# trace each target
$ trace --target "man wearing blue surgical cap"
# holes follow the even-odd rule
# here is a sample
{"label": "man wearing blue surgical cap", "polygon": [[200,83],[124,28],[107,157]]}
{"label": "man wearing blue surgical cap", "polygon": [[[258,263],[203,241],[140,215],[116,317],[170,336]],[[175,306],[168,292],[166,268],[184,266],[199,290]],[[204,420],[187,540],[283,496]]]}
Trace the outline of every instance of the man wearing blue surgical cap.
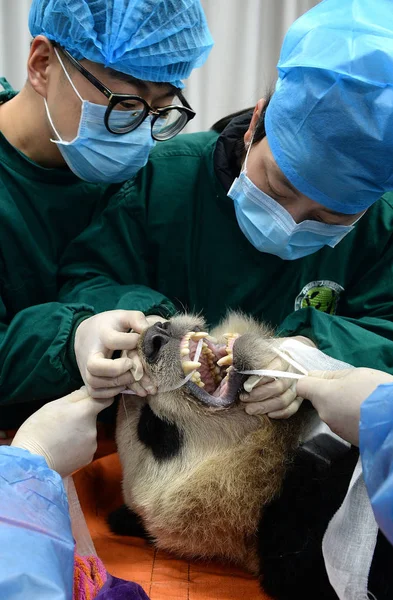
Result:
{"label": "man wearing blue surgical cap", "polygon": [[[195,114],[180,91],[193,68],[203,64],[212,46],[212,41],[199,0],[32,0],[29,22],[33,39],[27,65],[28,79],[18,95],[4,79],[0,79],[0,363],[0,402],[33,400],[39,398],[43,383],[63,387],[67,392],[76,386],[64,365],[65,350],[74,329],[87,312],[84,304],[60,305],[57,301],[57,263],[66,245],[87,226],[95,210],[101,210],[120,183],[133,177],[146,162],[153,146],[178,134]],[[130,311],[111,319],[111,326],[119,331],[140,330],[147,322],[142,314]],[[1,426],[7,427],[7,420],[3,414]]]}
{"label": "man wearing blue surgical cap", "polygon": [[[350,232],[354,223],[385,192],[393,189],[393,112],[393,13],[391,0],[325,0],[294,23],[284,41],[278,65],[279,78],[264,119],[266,137],[260,144],[252,144],[260,113],[259,107],[251,124],[248,141],[252,145],[240,177],[229,192],[234,201],[239,226],[248,239],[258,250],[276,255],[285,260],[293,260],[310,254],[327,245],[333,247]],[[266,181],[259,165],[264,160]],[[260,207],[257,215],[255,210],[256,201]]]}

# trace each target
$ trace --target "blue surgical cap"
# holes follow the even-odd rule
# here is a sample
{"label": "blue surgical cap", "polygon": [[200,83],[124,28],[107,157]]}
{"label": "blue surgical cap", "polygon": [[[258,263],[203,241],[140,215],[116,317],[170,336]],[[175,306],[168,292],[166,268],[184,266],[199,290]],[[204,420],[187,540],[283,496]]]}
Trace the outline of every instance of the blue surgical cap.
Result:
{"label": "blue surgical cap", "polygon": [[393,0],[325,0],[295,22],[286,35],[278,64],[279,79],[266,114],[266,129],[268,141],[275,160],[288,179],[300,192],[330,209],[347,214],[352,214],[365,210],[387,191],[393,189]]}
{"label": "blue surgical cap", "polygon": [[146,81],[170,83],[177,87],[184,87],[181,80],[188,78],[193,68],[200,66],[205,62],[213,43],[201,5],[199,0],[33,0],[29,18],[30,33],[34,36],[43,35],[59,44],[71,53],[78,60],[87,59],[118,71]]}

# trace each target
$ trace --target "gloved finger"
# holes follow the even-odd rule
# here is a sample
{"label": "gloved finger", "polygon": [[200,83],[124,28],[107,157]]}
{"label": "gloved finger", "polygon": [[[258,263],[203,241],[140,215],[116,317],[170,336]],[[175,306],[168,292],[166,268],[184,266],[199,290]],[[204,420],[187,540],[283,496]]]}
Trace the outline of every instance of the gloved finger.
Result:
{"label": "gloved finger", "polygon": [[112,378],[121,376],[125,373],[129,372],[132,364],[131,360],[126,356],[116,359],[106,359],[102,353],[98,353],[88,358],[87,364],[87,371],[89,375],[100,377],[108,377]]}
{"label": "gloved finger", "polygon": [[267,414],[272,412],[284,410],[295,400],[296,396],[296,392],[291,387],[283,394],[278,397],[271,398],[268,400],[256,402],[249,402],[245,403],[246,407],[246,412],[249,414]]}
{"label": "gloved finger", "polygon": [[157,389],[144,371],[142,362],[136,350],[132,350],[127,352],[128,358],[132,361],[131,372],[133,376],[135,382],[139,382],[140,386],[146,390],[149,394],[153,395],[157,393]]}
{"label": "gloved finger", "polygon": [[279,356],[276,356],[266,367],[266,369],[272,370],[287,371],[290,369],[290,364]]}
{"label": "gloved finger", "polygon": [[94,399],[109,399],[116,396],[121,393],[126,389],[124,385],[120,387],[114,388],[109,388],[97,390],[92,389],[90,391],[88,386],[88,388],[90,396]]}
{"label": "gloved finger", "polygon": [[141,380],[138,382],[142,387],[144,389],[149,393],[147,394],[153,395],[157,394],[157,387],[150,379],[146,374],[144,374]]}
{"label": "gloved finger", "polygon": [[[260,385],[264,385],[275,380],[270,377],[264,377],[252,375],[248,378],[244,384],[244,388],[246,392],[251,392],[253,388]],[[287,371],[289,367],[288,363],[285,363],[280,357],[276,357],[265,367],[262,367],[270,370]]]}
{"label": "gloved finger", "polygon": [[135,382],[130,385],[126,388],[132,391],[136,393],[135,394],[141,397],[146,397],[148,394],[147,390],[145,390],[139,382]]}
{"label": "gloved finger", "polygon": [[120,322],[126,332],[131,329],[138,334],[142,333],[145,329],[149,327],[149,323],[143,312],[137,311],[121,311],[120,318]]}
{"label": "gloved finger", "polygon": [[131,372],[127,370],[127,372],[120,376],[111,378],[107,377],[99,377],[93,376],[88,373],[86,375],[86,382],[91,388],[96,390],[109,388],[122,387],[120,386],[127,387],[129,384],[134,382],[134,378]]}
{"label": "gloved finger", "polygon": [[84,399],[89,398],[89,394],[86,386],[82,386],[81,388],[69,394],[68,396],[64,397],[64,400],[66,400],[70,402],[78,402]]}
{"label": "gloved finger", "polygon": [[[301,397],[305,398],[313,403],[314,407],[318,409],[318,406],[323,406],[329,398],[332,392],[338,384],[338,380],[351,372],[350,370],[345,370],[341,371],[333,371],[319,372],[322,376],[315,377],[310,375],[299,380],[296,385],[297,392]],[[344,374],[337,377],[337,373]]]}
{"label": "gloved finger", "polygon": [[158,322],[162,323],[167,322],[167,319],[164,319],[164,318],[157,315],[150,315],[146,317],[147,323],[148,321],[149,326],[151,326]]}
{"label": "gloved finger", "polygon": [[90,397],[87,401],[88,405],[88,409],[90,413],[97,415],[103,410],[107,408],[112,405],[114,401],[114,397],[99,399]]}
{"label": "gloved finger", "polygon": [[298,410],[304,399],[297,396],[294,401],[286,408],[281,410],[268,413],[268,417],[274,419],[287,419],[294,415]]}
{"label": "gloved finger", "polygon": [[254,375],[252,375],[248,377],[243,386],[245,391],[249,393],[253,390],[253,388],[257,385],[262,381],[266,383],[266,382],[270,382],[275,381],[271,378],[270,378]]}
{"label": "gloved finger", "polygon": [[129,353],[129,357],[131,360],[131,365],[130,370],[135,381],[140,381],[143,377],[144,373],[143,366],[141,360],[137,354],[136,351],[132,351],[134,352]]}
{"label": "gloved finger", "polygon": [[106,348],[110,350],[127,350],[136,348],[139,338],[140,337],[138,333],[128,332],[120,332],[116,330],[111,327],[106,327],[101,329],[100,337],[101,341]]}
{"label": "gloved finger", "polygon": [[293,384],[293,380],[289,379],[281,378],[275,381],[261,385],[257,385],[250,393],[247,401],[252,402],[263,401],[272,398],[280,396],[286,392]]}

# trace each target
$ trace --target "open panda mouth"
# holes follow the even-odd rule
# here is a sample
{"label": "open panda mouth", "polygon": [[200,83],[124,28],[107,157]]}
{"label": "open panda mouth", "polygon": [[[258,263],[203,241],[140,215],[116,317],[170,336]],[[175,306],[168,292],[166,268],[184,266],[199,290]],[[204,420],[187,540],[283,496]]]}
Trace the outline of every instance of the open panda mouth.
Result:
{"label": "open panda mouth", "polygon": [[[188,332],[182,339],[180,343],[180,358],[183,371],[186,376],[193,372],[191,379],[185,384],[195,398],[207,406],[217,408],[227,408],[238,400],[239,391],[247,377],[236,371],[233,366],[233,357],[234,343],[240,334],[230,333],[224,335],[226,344],[219,344],[205,332]],[[203,340],[201,353],[198,361],[193,360],[199,340]]]}

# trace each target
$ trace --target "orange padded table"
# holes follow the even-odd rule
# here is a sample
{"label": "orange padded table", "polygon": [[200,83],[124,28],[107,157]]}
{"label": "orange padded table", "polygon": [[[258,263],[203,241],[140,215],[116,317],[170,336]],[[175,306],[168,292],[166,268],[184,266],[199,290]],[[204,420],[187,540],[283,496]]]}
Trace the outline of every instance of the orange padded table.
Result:
{"label": "orange padded table", "polygon": [[74,475],[74,479],[81,505],[99,557],[103,560],[108,571],[115,576],[140,583],[152,600],[270,600],[269,596],[260,591],[258,581],[245,572],[229,566],[224,566],[217,563],[180,560],[164,552],[155,550],[145,541],[137,538],[117,536],[111,533],[106,523],[107,515],[122,504],[121,489],[121,471],[117,454],[110,454],[97,460]]}

